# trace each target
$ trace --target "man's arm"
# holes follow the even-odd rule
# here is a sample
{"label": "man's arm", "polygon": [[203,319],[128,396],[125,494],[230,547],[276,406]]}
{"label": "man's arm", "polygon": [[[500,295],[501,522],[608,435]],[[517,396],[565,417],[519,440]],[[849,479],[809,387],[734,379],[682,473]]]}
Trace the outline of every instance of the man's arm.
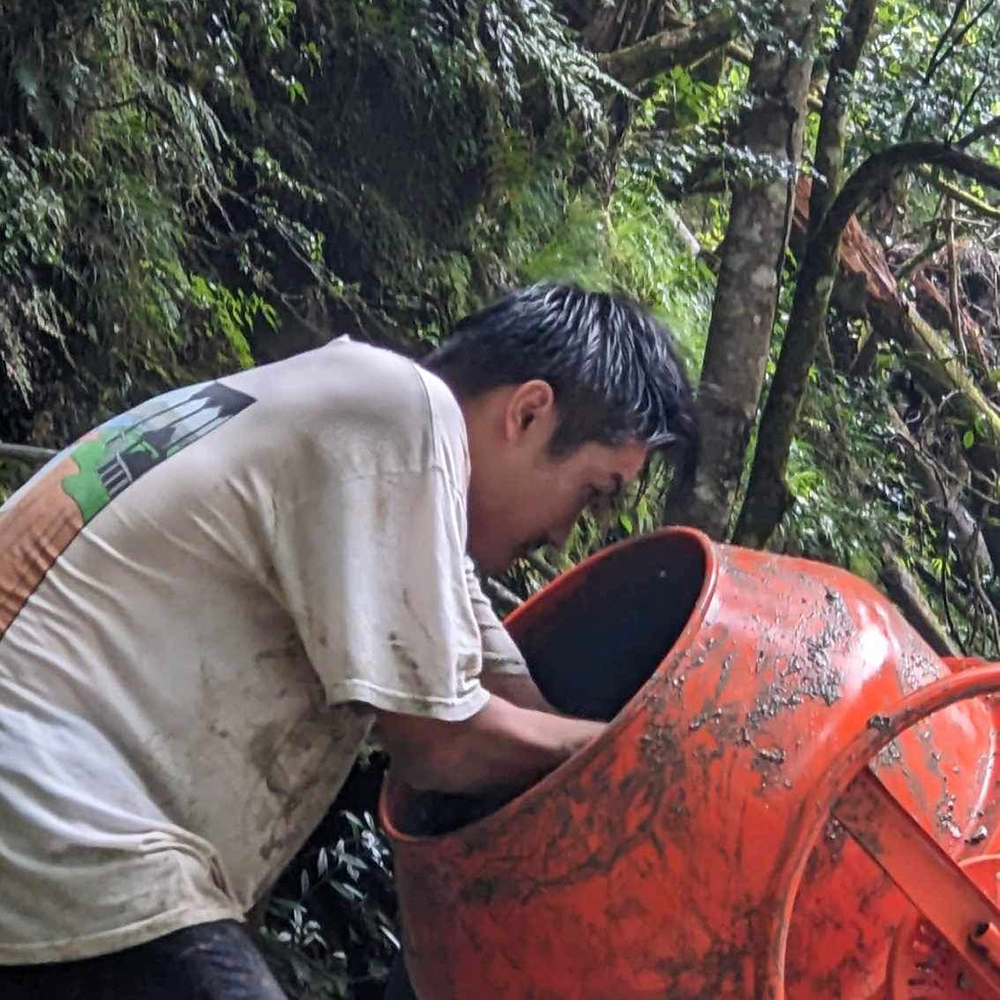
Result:
{"label": "man's arm", "polygon": [[515,674],[484,670],[480,679],[483,687],[495,695],[519,707],[557,715],[561,713],[547,701],[529,674],[520,672]]}
{"label": "man's arm", "polygon": [[519,707],[555,714],[560,714],[544,697],[530,676],[527,666],[520,651],[483,592],[472,561],[465,558],[466,584],[481,639],[483,660],[480,682],[488,691]]}
{"label": "man's arm", "polygon": [[494,695],[478,713],[461,722],[446,722],[428,718],[385,712],[378,712],[379,731],[392,760],[392,766],[406,783],[420,790],[471,794],[516,792],[528,787],[597,737],[605,727],[604,723],[562,717],[517,706]]}

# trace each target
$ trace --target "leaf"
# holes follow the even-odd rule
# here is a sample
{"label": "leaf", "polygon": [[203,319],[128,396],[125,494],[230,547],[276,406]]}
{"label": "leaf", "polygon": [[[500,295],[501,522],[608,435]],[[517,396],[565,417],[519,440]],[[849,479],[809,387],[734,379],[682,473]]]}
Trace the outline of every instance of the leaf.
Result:
{"label": "leaf", "polygon": [[963,447],[967,450],[972,448],[975,442],[975,432],[971,429],[967,429],[963,435],[962,440]]}
{"label": "leaf", "polygon": [[39,80],[38,67],[34,64],[23,60],[18,62],[15,72],[15,78],[21,90],[29,100],[37,100],[39,92]]}

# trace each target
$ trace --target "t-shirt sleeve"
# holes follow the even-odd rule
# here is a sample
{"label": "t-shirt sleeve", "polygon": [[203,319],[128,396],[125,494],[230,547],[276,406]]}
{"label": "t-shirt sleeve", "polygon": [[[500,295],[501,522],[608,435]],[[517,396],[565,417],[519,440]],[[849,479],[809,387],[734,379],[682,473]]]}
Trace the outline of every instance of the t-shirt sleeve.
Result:
{"label": "t-shirt sleeve", "polygon": [[490,697],[479,681],[484,656],[467,578],[465,492],[456,487],[447,463],[434,458],[422,469],[388,469],[378,454],[372,457],[372,474],[343,474],[336,443],[325,446],[322,431],[312,448],[305,476],[297,471],[275,504],[272,529],[275,572],[282,597],[295,621],[301,639],[331,703],[358,701],[386,711],[459,721],[474,715]]}
{"label": "t-shirt sleeve", "polygon": [[466,558],[467,585],[471,600],[474,614],[480,632],[482,651],[482,667],[484,672],[511,675],[529,675],[525,660],[514,641],[494,611],[491,604],[482,590],[471,559]]}
{"label": "t-shirt sleeve", "polygon": [[303,643],[332,703],[359,701],[387,711],[458,721],[475,714],[489,698],[479,679],[483,657],[464,566],[464,538],[458,522],[457,502],[440,470],[329,480],[323,492],[298,500],[279,513],[276,567],[283,591]]}

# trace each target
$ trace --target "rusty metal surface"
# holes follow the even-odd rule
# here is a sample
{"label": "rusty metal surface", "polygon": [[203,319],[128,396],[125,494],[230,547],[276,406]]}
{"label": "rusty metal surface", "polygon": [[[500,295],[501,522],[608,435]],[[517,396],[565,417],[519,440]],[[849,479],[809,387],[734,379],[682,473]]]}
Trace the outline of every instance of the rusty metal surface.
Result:
{"label": "rusty metal surface", "polygon": [[[992,706],[981,700],[951,704],[929,719],[893,715],[900,700],[952,674],[876,590],[847,573],[816,563],[715,545],[696,532],[675,528],[607,550],[528,601],[508,622],[514,636],[550,633],[557,618],[597,632],[614,628],[614,601],[602,612],[591,602],[586,621],[576,616],[590,585],[613,595],[617,559],[627,561],[632,594],[637,572],[647,572],[661,602],[663,574],[700,547],[703,584],[683,627],[643,685],[616,715],[605,736],[496,814],[441,837],[405,832],[410,805],[406,792],[389,781],[381,813],[393,840],[410,975],[422,1000],[614,1000],[744,998],[766,995],[774,973],[791,1000],[834,997],[867,1000],[884,994],[887,957],[894,932],[914,911],[911,903],[828,814],[832,802],[867,760],[908,814],[954,859],[987,852],[996,841],[997,815],[991,800],[996,743]],[[862,744],[870,749],[838,787],[824,785],[832,765]],[[586,658],[588,643],[576,643],[573,657]]]}
{"label": "rusty metal surface", "polygon": [[[891,955],[887,981],[888,989],[887,1000],[990,1000],[997,994],[974,975],[964,959],[943,939],[938,931],[920,913],[916,913],[897,930]],[[1000,896],[1000,855],[986,855],[968,859],[961,864],[962,873],[982,891],[996,901]]]}
{"label": "rusty metal surface", "polygon": [[834,805],[834,814],[871,858],[887,872],[892,880],[945,939],[983,984],[1000,995],[1000,969],[996,942],[1000,934],[1000,910],[993,899],[982,891],[886,790],[866,766]]}
{"label": "rusty metal surface", "polygon": [[[771,875],[766,907],[761,909],[760,951],[754,964],[756,982],[754,995],[762,1000],[782,1000],[786,995],[785,968],[790,928],[800,888],[808,881],[808,858],[831,809],[859,771],[898,736],[926,721],[933,724],[945,711],[968,699],[977,699],[968,703],[990,712],[987,698],[1000,690],[1000,665],[987,665],[954,676],[950,673],[907,695],[886,714],[872,715],[866,728],[846,738],[814,785],[805,794],[788,826]],[[950,854],[956,850],[954,843],[944,842],[926,817],[917,812],[912,814]],[[860,933],[873,925],[873,914],[863,906],[853,921]],[[854,897],[839,894],[829,901],[842,912],[849,913]],[[896,911],[894,924],[899,925],[914,915],[911,907],[906,911]],[[816,956],[831,952],[830,945],[818,940],[812,953]],[[844,980],[847,970],[859,960],[855,957],[841,957]],[[866,995],[843,987],[837,996],[862,996]],[[885,982],[878,986],[879,996],[885,990]]]}

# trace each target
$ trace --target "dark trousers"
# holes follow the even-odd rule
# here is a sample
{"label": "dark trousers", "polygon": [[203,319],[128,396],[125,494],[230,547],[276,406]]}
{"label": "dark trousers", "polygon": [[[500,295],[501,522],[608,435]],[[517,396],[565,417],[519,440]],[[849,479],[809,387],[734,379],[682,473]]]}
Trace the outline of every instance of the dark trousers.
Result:
{"label": "dark trousers", "polygon": [[72,962],[22,966],[0,966],[0,997],[4,1000],[175,1000],[288,1000],[243,926],[236,921],[224,920],[189,927],[143,944],[114,953]]}

